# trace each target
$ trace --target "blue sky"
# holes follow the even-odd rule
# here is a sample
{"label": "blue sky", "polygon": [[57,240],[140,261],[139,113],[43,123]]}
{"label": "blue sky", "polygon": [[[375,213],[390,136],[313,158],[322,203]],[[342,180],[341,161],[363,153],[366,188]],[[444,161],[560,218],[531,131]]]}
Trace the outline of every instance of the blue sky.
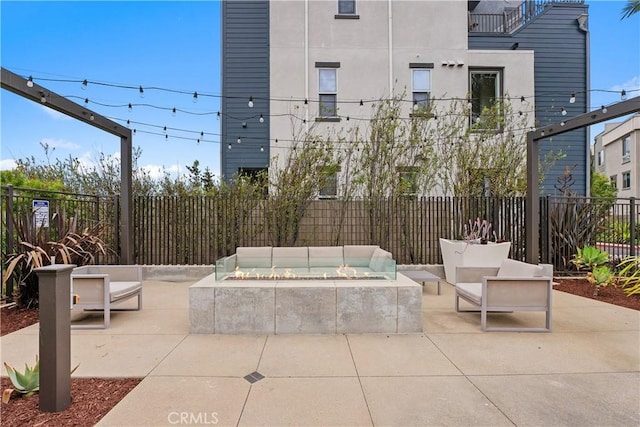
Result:
{"label": "blue sky", "polygon": [[[94,2],[90,1],[55,2],[2,1],[0,5],[1,22],[0,61],[3,67],[23,76],[32,75],[36,82],[63,96],[72,96],[75,102],[82,103],[88,98],[88,107],[108,117],[132,121],[131,128],[135,128],[134,145],[143,149],[139,164],[157,173],[163,167],[171,173],[186,172],[185,166],[199,160],[202,168],[208,167],[215,173],[219,173],[219,121],[215,113],[220,107],[220,52],[220,4],[216,1],[175,2],[161,1]],[[119,151],[119,139],[3,90],[0,94],[1,138],[0,169],[11,168],[14,159],[34,156],[46,162],[42,142],[54,148],[51,158],[78,157],[88,165],[94,164],[100,153],[112,155]],[[624,1],[587,1],[590,7],[591,88],[618,92],[592,91],[591,108],[620,101],[619,90],[640,90],[640,13],[631,19],[619,20]],[[43,79],[88,80],[92,82],[183,90],[186,94],[146,90],[143,98],[134,90],[90,84],[83,90],[79,82],[68,83]],[[603,129],[601,124],[591,129],[592,138]],[[165,110],[134,105],[142,103],[170,109]],[[173,116],[171,111],[174,107],[194,114],[179,112]],[[198,103],[193,102],[193,91],[199,92]],[[200,132],[205,132],[204,140],[198,143]],[[125,107],[129,103],[134,104],[131,112]],[[107,107],[95,103],[125,106]]]}

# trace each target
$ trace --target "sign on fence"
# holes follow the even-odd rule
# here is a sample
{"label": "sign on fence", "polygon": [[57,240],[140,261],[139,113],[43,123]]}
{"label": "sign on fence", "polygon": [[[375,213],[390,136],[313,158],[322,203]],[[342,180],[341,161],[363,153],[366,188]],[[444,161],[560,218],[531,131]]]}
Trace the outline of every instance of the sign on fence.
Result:
{"label": "sign on fence", "polygon": [[34,217],[34,225],[36,228],[41,227],[49,228],[49,201],[45,200],[33,200],[32,205]]}

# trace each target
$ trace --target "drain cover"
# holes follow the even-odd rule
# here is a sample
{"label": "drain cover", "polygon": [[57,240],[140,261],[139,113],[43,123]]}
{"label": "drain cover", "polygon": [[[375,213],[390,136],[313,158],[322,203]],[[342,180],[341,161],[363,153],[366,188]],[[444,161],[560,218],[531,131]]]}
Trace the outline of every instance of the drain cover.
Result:
{"label": "drain cover", "polygon": [[254,372],[249,374],[244,377],[243,378],[252,384],[264,378],[264,376],[258,372],[256,371]]}

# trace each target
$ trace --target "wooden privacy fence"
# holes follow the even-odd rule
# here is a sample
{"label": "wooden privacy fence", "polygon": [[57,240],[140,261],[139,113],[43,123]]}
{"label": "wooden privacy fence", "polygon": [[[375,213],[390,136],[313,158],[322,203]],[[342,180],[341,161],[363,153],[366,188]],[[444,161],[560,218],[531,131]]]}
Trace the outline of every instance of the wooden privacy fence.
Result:
{"label": "wooden privacy fence", "polygon": [[[392,198],[380,200],[313,200],[299,216],[284,213],[272,200],[225,196],[198,197],[194,196],[168,197],[136,196],[134,200],[134,235],[122,237],[133,239],[135,262],[139,264],[160,265],[192,265],[213,264],[216,259],[234,253],[238,246],[306,245],[311,246],[360,244],[376,244],[392,252],[398,264],[442,264],[438,238],[461,239],[464,225],[478,218],[491,222],[495,238],[512,241],[511,258],[525,260],[525,199],[521,197],[448,197]],[[638,200],[634,199],[602,199],[578,197],[548,197],[541,198],[540,261],[553,264],[556,271],[565,272],[575,270],[570,261],[578,246],[596,245],[609,252],[613,264],[625,256],[638,254],[637,240],[640,235]],[[77,216],[80,225],[105,224],[107,229],[106,242],[115,253],[98,261],[105,263],[117,263],[119,243],[118,198],[14,188],[2,186],[3,260],[15,250],[16,236],[9,218],[31,209],[34,200],[49,200],[50,216],[58,209]],[[56,237],[56,230],[50,228],[52,238]]]}

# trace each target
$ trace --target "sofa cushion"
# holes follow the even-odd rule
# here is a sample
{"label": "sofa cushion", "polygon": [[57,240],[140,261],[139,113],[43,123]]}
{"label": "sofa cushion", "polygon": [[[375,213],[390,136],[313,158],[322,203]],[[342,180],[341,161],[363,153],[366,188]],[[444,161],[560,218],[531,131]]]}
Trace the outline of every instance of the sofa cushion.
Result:
{"label": "sofa cushion", "polygon": [[237,267],[242,268],[252,267],[261,268],[270,268],[272,265],[272,247],[238,247],[236,250],[237,257],[236,262]]}
{"label": "sofa cushion", "polygon": [[309,268],[309,256],[308,247],[273,247],[272,256],[272,261],[274,267],[281,268]]}
{"label": "sofa cushion", "polygon": [[472,301],[477,305],[481,305],[482,287],[482,283],[455,283],[456,292],[460,295]]}
{"label": "sofa cushion", "polygon": [[502,261],[500,269],[498,270],[497,277],[526,277],[543,276],[543,268],[540,266],[527,263],[511,259],[506,259]]}
{"label": "sofa cushion", "polygon": [[380,248],[376,248],[373,253],[369,264],[369,268],[374,271],[383,271],[388,260],[392,259],[391,253]]}
{"label": "sofa cushion", "polygon": [[313,247],[314,246],[308,248],[309,254],[309,267],[334,267],[336,268],[344,264],[343,248],[340,246],[335,246]]}
{"label": "sofa cushion", "polygon": [[376,249],[379,249],[379,246],[373,245],[344,245],[344,263],[349,266],[356,267],[369,267],[372,255]]}
{"label": "sofa cushion", "polygon": [[135,281],[133,282],[118,281],[114,282],[110,282],[109,288],[110,294],[110,300],[113,301],[121,299],[136,293],[142,288],[141,282]]}

